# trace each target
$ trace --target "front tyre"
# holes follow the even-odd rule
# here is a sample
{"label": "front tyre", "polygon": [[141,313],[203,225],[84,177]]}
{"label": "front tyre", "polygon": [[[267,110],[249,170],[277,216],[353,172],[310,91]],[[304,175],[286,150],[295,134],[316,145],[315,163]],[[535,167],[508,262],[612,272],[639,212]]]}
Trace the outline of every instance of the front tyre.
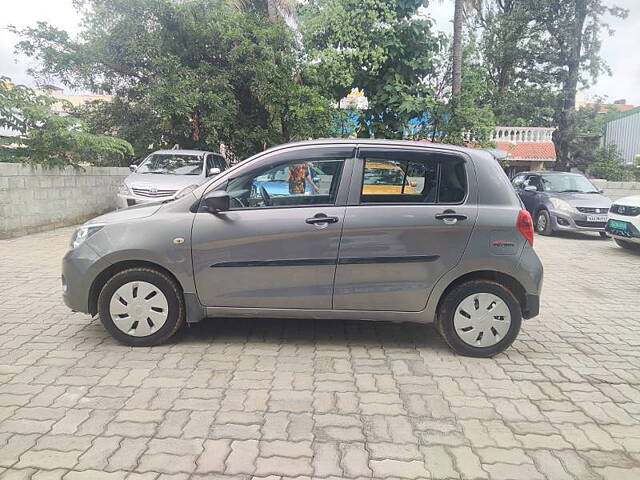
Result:
{"label": "front tyre", "polygon": [[479,280],[464,283],[454,288],[442,301],[436,321],[436,327],[449,346],[458,354],[474,357],[491,357],[506,350],[513,342],[519,333],[522,319],[520,304],[510,290],[495,282],[486,280]]}
{"label": "front tyre", "polygon": [[540,210],[536,216],[536,222],[535,224],[536,228],[536,232],[544,236],[549,236],[553,234],[551,226],[551,219],[548,210]]}
{"label": "front tyre", "polygon": [[98,298],[98,309],[100,320],[109,333],[120,342],[132,346],[153,346],[164,342],[174,335],[184,321],[185,315],[184,300],[178,285],[172,278],[157,270],[146,268],[131,268],[116,274],[103,286]]}

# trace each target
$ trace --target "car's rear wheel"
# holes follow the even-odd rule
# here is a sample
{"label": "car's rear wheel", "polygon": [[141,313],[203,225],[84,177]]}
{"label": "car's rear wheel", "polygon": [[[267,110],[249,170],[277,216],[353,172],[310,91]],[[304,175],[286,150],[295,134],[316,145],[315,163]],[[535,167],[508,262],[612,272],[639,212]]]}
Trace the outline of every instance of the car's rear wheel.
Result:
{"label": "car's rear wheel", "polygon": [[609,238],[608,234],[605,232],[599,232],[600,237],[603,238]]}
{"label": "car's rear wheel", "polygon": [[98,309],[100,320],[112,336],[122,343],[132,346],[150,346],[162,343],[174,335],[184,321],[185,313],[184,301],[179,288],[175,281],[167,275],[156,270],[145,268],[132,268],[117,273],[103,287],[98,298]]}
{"label": "car's rear wheel", "polygon": [[614,241],[615,239],[616,244],[625,249],[632,251],[640,252],[640,244],[635,243],[615,238]]}
{"label": "car's rear wheel", "polygon": [[436,322],[436,326],[446,342],[456,353],[467,356],[478,357],[491,357],[502,352],[510,346],[518,335],[521,326],[522,316],[520,305],[511,291],[498,283],[486,280],[478,280],[464,283],[451,290],[443,300],[439,310]]}
{"label": "car's rear wheel", "polygon": [[536,232],[542,235],[547,236],[552,235],[553,232],[551,226],[551,219],[548,211],[543,209],[538,212],[536,216]]}

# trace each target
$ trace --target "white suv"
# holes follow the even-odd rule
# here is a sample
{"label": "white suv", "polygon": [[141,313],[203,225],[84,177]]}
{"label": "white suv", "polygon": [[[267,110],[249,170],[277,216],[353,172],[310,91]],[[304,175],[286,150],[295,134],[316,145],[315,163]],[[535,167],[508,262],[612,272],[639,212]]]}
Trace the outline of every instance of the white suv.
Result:
{"label": "white suv", "polygon": [[612,237],[618,245],[626,249],[631,250],[640,251],[640,195],[636,195],[617,199],[610,208],[606,230],[607,234]]}

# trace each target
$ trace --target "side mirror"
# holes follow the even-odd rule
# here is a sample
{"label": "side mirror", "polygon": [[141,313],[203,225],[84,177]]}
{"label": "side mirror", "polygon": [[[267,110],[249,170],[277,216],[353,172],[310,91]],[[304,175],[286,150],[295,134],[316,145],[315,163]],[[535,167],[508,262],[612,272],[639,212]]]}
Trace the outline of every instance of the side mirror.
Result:
{"label": "side mirror", "polygon": [[226,191],[222,190],[218,190],[209,193],[203,200],[205,205],[211,213],[215,213],[229,210],[230,206],[230,199],[229,195]]}
{"label": "side mirror", "polygon": [[537,192],[537,187],[533,185],[529,185],[524,187],[524,190],[528,192]]}
{"label": "side mirror", "polygon": [[133,164],[129,166],[129,169],[133,172],[135,172],[137,170],[138,166],[134,164]]}
{"label": "side mirror", "polygon": [[217,175],[221,173],[221,169],[217,167],[213,167],[208,170],[208,176],[213,176]]}

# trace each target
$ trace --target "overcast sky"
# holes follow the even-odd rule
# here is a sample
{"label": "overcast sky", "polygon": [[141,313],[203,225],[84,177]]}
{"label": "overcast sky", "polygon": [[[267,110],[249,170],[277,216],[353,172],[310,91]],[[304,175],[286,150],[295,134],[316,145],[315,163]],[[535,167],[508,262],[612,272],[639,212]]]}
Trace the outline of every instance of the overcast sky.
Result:
{"label": "overcast sky", "polygon": [[[630,10],[629,18],[622,20],[615,19],[610,22],[617,32],[611,37],[603,38],[602,56],[611,68],[612,76],[602,76],[595,87],[586,94],[604,96],[611,101],[622,98],[635,105],[640,105],[640,0],[604,0],[609,4],[615,4]],[[17,39],[4,28],[9,24],[19,27],[34,25],[38,21],[46,21],[71,33],[77,32],[80,19],[72,4],[72,0],[20,0],[3,2],[0,24],[0,75],[10,76],[15,82],[33,86],[35,82],[25,73],[31,62],[23,57],[16,57],[12,51]],[[427,11],[434,19],[439,30],[450,32],[451,28],[450,20],[453,14],[453,1],[440,2],[433,0]]]}

